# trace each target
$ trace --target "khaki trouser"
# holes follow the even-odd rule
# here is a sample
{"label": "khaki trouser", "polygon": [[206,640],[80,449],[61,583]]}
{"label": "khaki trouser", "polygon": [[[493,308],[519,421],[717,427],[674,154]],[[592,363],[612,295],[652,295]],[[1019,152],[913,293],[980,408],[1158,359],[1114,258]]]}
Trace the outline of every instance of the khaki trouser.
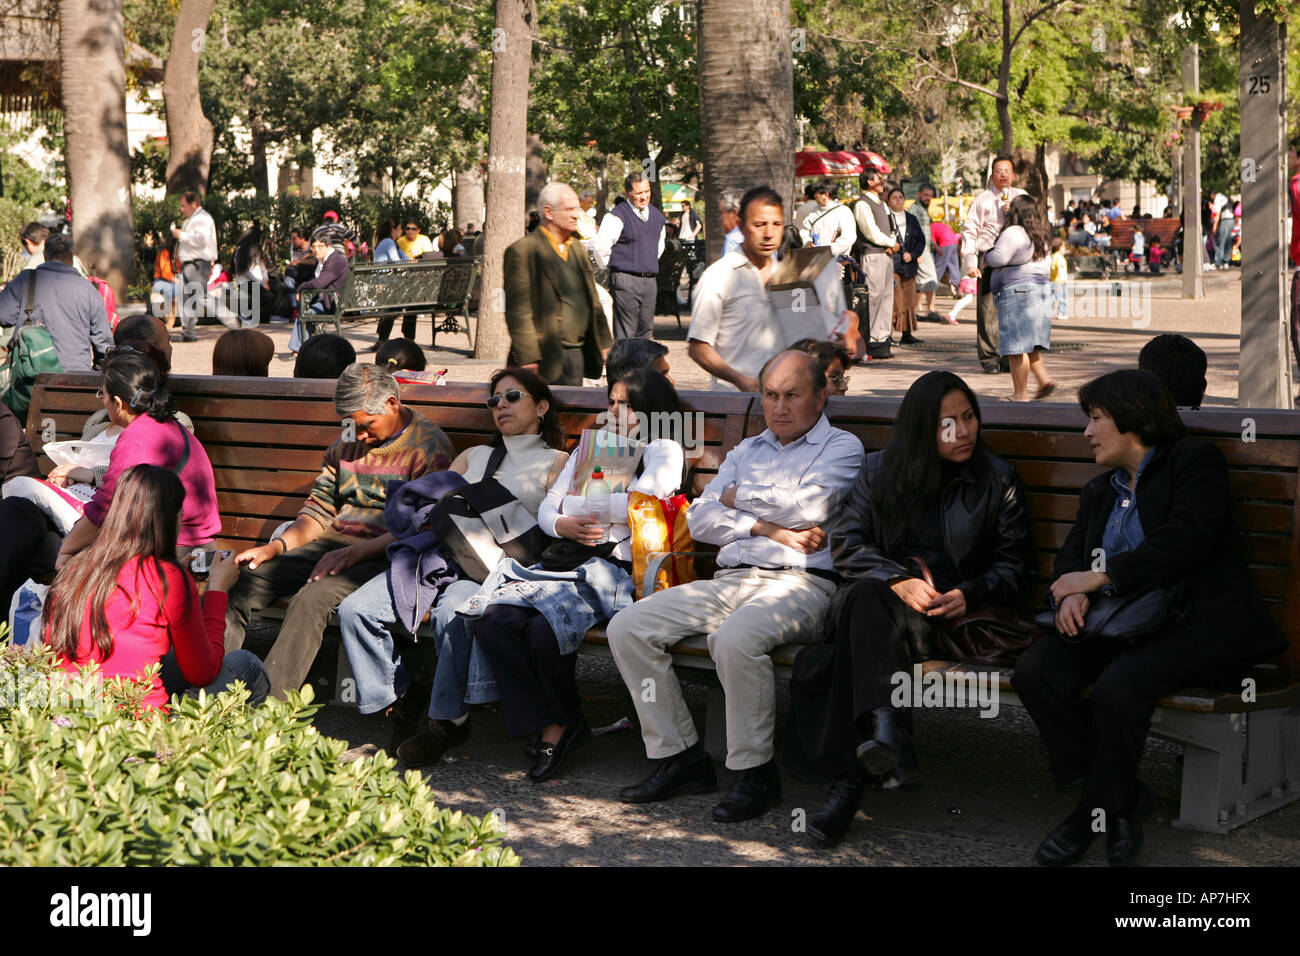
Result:
{"label": "khaki trouser", "polygon": [[869,298],[869,316],[867,326],[867,337],[870,342],[882,343],[889,341],[892,321],[894,290],[894,278],[892,258],[888,255],[880,254],[862,255],[862,265]]}
{"label": "khaki trouser", "polygon": [[727,768],[740,771],[768,763],[774,754],[775,696],[773,668],[769,653],[782,644],[818,641],[823,631],[823,618],[836,586],[830,581],[805,572],[740,568],[720,569],[714,579],[689,583],[661,591],[619,612],[607,625],[608,644],[637,710],[648,757],[656,759],[672,756],[695,744],[699,738],[674,674],[669,648],[685,637],[704,633],[725,694]]}

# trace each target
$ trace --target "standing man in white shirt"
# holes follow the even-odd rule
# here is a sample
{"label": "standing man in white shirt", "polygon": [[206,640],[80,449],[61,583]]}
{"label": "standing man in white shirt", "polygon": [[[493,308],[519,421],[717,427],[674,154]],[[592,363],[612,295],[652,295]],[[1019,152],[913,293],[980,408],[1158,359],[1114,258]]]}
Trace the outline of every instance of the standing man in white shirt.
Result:
{"label": "standing man in white shirt", "polygon": [[781,196],[769,187],[758,187],[745,194],[739,204],[743,241],[740,250],[727,253],[704,270],[693,294],[691,323],[688,329],[688,353],[692,360],[712,376],[711,388],[758,392],[757,376],[764,363],[786,345],[766,288],[775,267],[774,254],[779,247],[784,229],[784,214]]}
{"label": "standing man in white shirt", "polygon": [[187,191],[180,197],[180,207],[185,220],[180,228],[173,226],[172,233],[177,240],[177,257],[181,264],[182,280],[182,341],[197,342],[196,325],[200,304],[206,301],[206,293],[212,266],[219,256],[215,224],[210,214],[201,207],[202,196],[194,191]]}
{"label": "standing man in white shirt", "polygon": [[609,647],[636,707],[648,757],[659,764],[649,779],[620,791],[621,800],[632,803],[659,801],[681,793],[702,793],[716,788],[713,765],[700,740],[674,674],[669,648],[687,636],[705,634],[726,698],[727,768],[738,773],[734,784],[712,812],[718,822],[738,822],[759,816],[780,800],[781,780],[774,757],[775,689],[770,653],[782,644],[815,642],[820,636],[822,619],[838,584],[826,534],[863,466],[864,450],[856,436],[831,426],[823,413],[828,393],[825,376],[814,357],[789,350],[774,357],[761,372],[765,432],[742,442],[726,456],[717,474],[687,514],[694,540],[720,545],[716,577],[660,591],[620,611],[607,625]]}
{"label": "standing man in white shirt", "polygon": [[854,213],[835,198],[836,185],[830,180],[823,180],[814,186],[814,199],[817,207],[805,219],[800,228],[801,237],[807,246],[830,247],[834,259],[849,253],[857,237]]}
{"label": "standing man in white shirt", "polygon": [[894,281],[892,255],[900,250],[890,229],[889,211],[883,200],[885,180],[879,168],[868,164],[858,178],[862,193],[852,209],[860,243],[862,268],[867,288],[869,309],[866,350],[867,358],[876,360],[892,358],[890,339],[892,323]]}
{"label": "standing man in white shirt", "polygon": [[651,184],[643,172],[634,172],[625,178],[625,202],[617,205],[601,221],[596,241],[593,246],[598,267],[609,267],[609,283],[613,301],[613,340],[632,337],[653,338],[657,288],[658,264],[665,245],[665,217],[659,209],[650,205]]}
{"label": "standing man in white shirt", "polygon": [[1009,372],[1009,364],[999,353],[999,336],[996,310],[990,284],[990,273],[982,267],[984,254],[993,247],[1002,229],[1012,199],[1027,192],[1013,186],[1015,176],[1013,160],[1008,156],[999,156],[994,159],[989,187],[977,195],[972,202],[961,230],[961,259],[965,274],[978,279],[977,294],[977,346],[979,361],[985,373]]}

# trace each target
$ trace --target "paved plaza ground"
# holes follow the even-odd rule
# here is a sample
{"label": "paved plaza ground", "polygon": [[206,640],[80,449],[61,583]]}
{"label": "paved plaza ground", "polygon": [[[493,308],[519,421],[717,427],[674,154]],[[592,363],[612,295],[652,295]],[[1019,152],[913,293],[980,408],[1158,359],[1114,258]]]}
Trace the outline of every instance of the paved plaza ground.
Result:
{"label": "paved plaza ground", "polygon": [[[919,756],[927,778],[918,790],[869,793],[847,841],[833,851],[821,851],[795,826],[801,811],[811,814],[821,803],[826,787],[785,778],[784,802],[762,818],[731,827],[713,823],[709,813],[722,791],[643,806],[626,806],[617,800],[618,788],[643,778],[650,770],[635,728],[595,738],[575,752],[559,778],[536,786],[528,780],[522,742],[507,740],[501,713],[493,708],[473,712],[473,732],[468,743],[425,773],[441,804],[476,814],[501,810],[508,840],[528,865],[662,865],[803,864],[988,866],[1031,864],[1036,845],[1079,796],[1055,791],[1035,728],[1022,708],[1005,704],[994,719],[982,719],[976,711],[930,710],[917,716]],[[1138,350],[1150,336],[1167,331],[1189,334],[1210,354],[1208,405],[1235,405],[1240,301],[1239,275],[1207,274],[1207,298],[1194,303],[1181,300],[1178,276],[1152,280],[1121,279],[1131,313],[1123,313],[1123,293],[1109,315],[1071,318],[1053,329],[1053,342],[1066,347],[1046,359],[1061,388],[1058,400],[1071,401],[1074,387],[1107,370],[1135,365]],[[1174,829],[1168,823],[1176,814],[1179,748],[1151,737],[1142,773],[1161,798],[1140,862],[1145,866],[1283,865],[1300,863],[1300,803],[1292,805],[1223,836]],[[920,348],[896,348],[896,359],[853,369],[849,393],[901,395],[916,376],[931,368],[947,368],[964,376],[988,400],[1010,393],[1009,377],[981,374],[974,351],[974,309],[968,308],[959,327],[922,323]],[[587,718],[593,726],[609,725],[635,711],[611,661],[580,657],[578,667]],[[371,753],[388,738],[383,722],[331,705],[316,717],[322,732],[348,740],[353,758]],[[673,316],[659,316],[655,335],[670,346],[673,377],[681,388],[702,387],[706,378],[686,357],[685,312],[680,331]],[[174,360],[177,373],[210,373],[211,348],[222,327],[202,326],[198,344],[176,342]],[[462,351],[429,352],[430,367],[447,367],[453,381],[484,382],[493,363],[472,360]],[[271,374],[291,375],[286,325],[267,326],[279,350]],[[360,351],[374,341],[372,322],[345,329]],[[688,700],[702,729],[706,689],[688,684]],[[1104,866],[1104,842],[1097,841],[1083,865]],[[1149,289],[1150,316],[1131,314]],[[784,725],[788,697],[780,687],[778,728]],[[729,786],[730,774],[718,763],[720,787]],[[428,344],[428,321],[423,319],[418,338]],[[952,300],[940,296],[936,308],[945,310]],[[464,345],[453,336],[445,344]]]}
{"label": "paved plaza ground", "polygon": [[[1102,283],[1080,280],[1074,292],[1074,307],[1080,313],[1054,325],[1051,338],[1056,349],[1045,360],[1061,387],[1053,399],[1072,402],[1075,388],[1104,371],[1135,365],[1138,351],[1149,338],[1162,332],[1179,332],[1193,337],[1209,356],[1207,405],[1235,405],[1240,308],[1240,274],[1235,271],[1206,274],[1206,298],[1196,301],[1182,300],[1180,275],[1138,279],[1122,277]],[[980,396],[991,400],[1011,394],[1010,376],[983,374],[975,353],[975,312],[973,303],[961,313],[959,326],[923,321],[917,334],[923,343],[917,347],[895,346],[893,359],[855,367],[851,372],[850,395],[902,395],[914,379],[931,368],[945,368],[965,377]],[[490,371],[501,363],[472,359],[465,336],[439,335],[440,350],[429,349],[430,325],[427,317],[420,321],[417,337],[426,350],[430,368],[447,368],[449,381],[485,382]],[[707,388],[708,377],[686,355],[689,312],[683,307],[681,329],[673,315],[657,316],[656,338],[670,347],[671,374],[679,388]],[[175,373],[210,374],[212,344],[224,329],[218,324],[200,325],[198,343],[182,343],[176,334],[173,359]],[[291,376],[294,361],[288,351],[289,325],[262,324],[276,343],[277,353],[270,370],[273,376]],[[361,352],[375,342],[375,322],[345,324],[344,334]],[[951,308],[953,300],[940,293],[934,306],[939,313]]]}

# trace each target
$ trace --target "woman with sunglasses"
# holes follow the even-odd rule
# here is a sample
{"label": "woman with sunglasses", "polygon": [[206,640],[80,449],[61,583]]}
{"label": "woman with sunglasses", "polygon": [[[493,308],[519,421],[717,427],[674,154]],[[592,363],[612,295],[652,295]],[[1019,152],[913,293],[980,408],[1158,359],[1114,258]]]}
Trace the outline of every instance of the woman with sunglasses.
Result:
{"label": "woman with sunglasses", "polygon": [[[62,538],[54,523],[36,503],[15,495],[0,501],[0,584],[0,607],[7,611],[18,588],[29,578],[40,580],[52,574]],[[159,371],[159,381],[165,388],[171,353],[170,340],[160,320],[142,314],[124,319],[115,331],[115,346],[106,352],[105,364],[120,355],[133,355],[150,360]],[[108,464],[92,467],[58,465],[46,476],[49,483],[62,487],[72,484],[86,484],[98,490],[108,472]],[[87,417],[80,439],[85,442],[95,441],[112,444],[123,429],[111,420],[105,407]],[[188,417],[178,411],[175,418],[192,434],[194,428]]]}
{"label": "woman with sunglasses", "polygon": [[[391,587],[390,570],[366,583],[342,602],[337,610],[343,643],[357,682],[358,708],[362,714],[384,713],[390,719],[391,747],[408,766],[417,767],[436,761],[444,751],[469,737],[468,705],[497,700],[493,681],[455,610],[478,591],[479,583],[467,578],[450,582],[439,594],[430,615],[438,657],[432,683],[417,681],[401,652],[412,640],[409,629],[400,622]],[[527,369],[509,368],[497,371],[490,380],[487,405],[498,433],[492,444],[471,447],[459,455],[449,468],[471,484],[494,478],[535,519],[545,495],[566,463],[557,405],[547,384]],[[499,448],[505,448],[505,456],[492,474],[487,473],[488,462]]]}
{"label": "woman with sunglasses", "polygon": [[[534,736],[526,752],[535,759],[528,776],[539,783],[555,775],[575,744],[591,733],[582,715],[576,679],[576,651],[590,627],[603,623],[633,600],[632,546],[626,494],[610,495],[610,524],[606,527],[590,514],[585,496],[571,494],[577,463],[571,457],[540,508],[539,523],[546,533],[578,545],[565,563],[544,558],[541,565],[526,569],[505,561],[461,611],[494,673],[510,737]],[[637,476],[628,489],[662,498],[676,493],[683,481],[684,451],[676,440],[643,433],[650,424],[674,419],[680,427],[682,412],[674,388],[661,373],[638,368],[610,385],[605,428],[621,436],[646,442]],[[608,543],[596,545],[608,532]]]}
{"label": "woman with sunglasses", "polygon": [[44,640],[58,651],[63,669],[73,674],[94,660],[102,677],[139,678],[151,665],[163,664],[143,702],[146,710],[167,709],[168,688],[163,674],[179,671],[173,691],[197,686],[218,694],[236,680],[243,680],[255,705],[264,700],[270,687],[260,660],[242,649],[223,656],[226,593],[240,573],[232,557],[218,558],[212,565],[205,595],[201,601],[195,582],[176,561],[178,526],[183,514],[184,485],[171,469],[139,463],[124,470],[103,521],[103,533],[57,576],[46,600]]}

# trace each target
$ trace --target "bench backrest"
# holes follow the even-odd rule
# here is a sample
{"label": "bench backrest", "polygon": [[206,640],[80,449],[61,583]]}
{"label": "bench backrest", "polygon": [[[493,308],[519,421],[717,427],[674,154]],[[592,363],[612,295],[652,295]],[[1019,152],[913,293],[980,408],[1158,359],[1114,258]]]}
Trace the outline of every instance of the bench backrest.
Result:
{"label": "bench backrest", "polygon": [[[295,517],[320,467],[322,451],[341,434],[339,417],[332,411],[333,382],[322,380],[264,379],[175,376],[171,387],[181,409],[190,415],[213,464],[223,523],[222,542],[242,547],[265,539],[278,523]],[[1210,409],[1183,414],[1192,433],[1215,441],[1228,459],[1236,520],[1257,589],[1289,637],[1288,666],[1300,670],[1300,531],[1296,525],[1297,474],[1300,469],[1300,414],[1278,410]],[[1024,483],[1037,553],[1035,604],[1043,607],[1046,582],[1055,556],[1077,514],[1079,489],[1102,469],[1095,465],[1082,432],[1086,420],[1076,405],[1050,403],[1027,406],[989,403],[982,408],[984,438],[991,449],[1014,463]],[[727,450],[764,428],[758,397],[733,393],[682,391],[686,409],[703,413],[704,448],[692,472],[690,494],[697,495],[716,471]],[[404,387],[404,400],[443,428],[458,450],[490,440],[493,430],[483,383]],[[34,390],[27,435],[38,453],[49,422],[59,440],[79,436],[86,417],[100,407],[93,393],[100,383],[98,374],[41,375]],[[833,424],[857,434],[869,452],[885,446],[901,400],[894,398],[831,398],[827,411]],[[569,443],[607,407],[604,389],[554,388],[565,409],[561,418]]]}
{"label": "bench backrest", "polygon": [[1162,244],[1167,246],[1181,224],[1181,220],[1176,218],[1140,220],[1127,219],[1111,221],[1111,249],[1131,249],[1135,226],[1140,221],[1143,229],[1145,241],[1148,245],[1153,238],[1159,238]]}

